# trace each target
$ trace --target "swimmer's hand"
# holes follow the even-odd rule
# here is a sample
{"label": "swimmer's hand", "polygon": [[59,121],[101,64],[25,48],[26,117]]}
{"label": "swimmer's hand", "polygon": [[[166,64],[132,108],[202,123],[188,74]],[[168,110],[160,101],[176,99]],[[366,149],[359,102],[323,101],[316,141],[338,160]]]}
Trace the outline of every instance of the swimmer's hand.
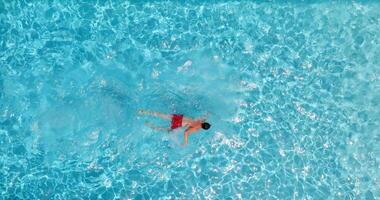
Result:
{"label": "swimmer's hand", "polygon": [[205,114],[201,117],[200,116],[200,120],[204,121],[207,120],[210,114],[209,112],[205,112],[207,113]]}
{"label": "swimmer's hand", "polygon": [[187,145],[188,143],[188,138],[190,133],[189,129],[187,129],[184,134],[184,143],[180,146],[184,146],[183,147]]}

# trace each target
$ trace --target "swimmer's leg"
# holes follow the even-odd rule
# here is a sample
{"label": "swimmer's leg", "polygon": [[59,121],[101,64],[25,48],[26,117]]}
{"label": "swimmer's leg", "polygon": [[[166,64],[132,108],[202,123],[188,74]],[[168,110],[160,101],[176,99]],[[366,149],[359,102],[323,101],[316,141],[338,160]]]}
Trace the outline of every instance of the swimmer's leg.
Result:
{"label": "swimmer's leg", "polygon": [[149,115],[157,117],[164,119],[171,120],[172,116],[172,115],[160,113],[158,112],[149,111],[143,110],[142,109],[137,112],[141,115]]}
{"label": "swimmer's leg", "polygon": [[168,132],[172,130],[169,128],[157,126],[149,122],[145,122],[145,125],[155,130],[160,131],[167,131]]}

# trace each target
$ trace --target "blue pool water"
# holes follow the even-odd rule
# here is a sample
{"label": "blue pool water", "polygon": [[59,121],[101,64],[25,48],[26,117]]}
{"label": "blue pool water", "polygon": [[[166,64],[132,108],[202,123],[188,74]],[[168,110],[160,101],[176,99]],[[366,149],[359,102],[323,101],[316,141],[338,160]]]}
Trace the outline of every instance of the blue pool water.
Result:
{"label": "blue pool water", "polygon": [[[185,2],[99,1],[12,1],[0,0],[0,199],[306,199],[380,199],[380,3],[372,2],[293,3],[239,2],[227,1],[223,3],[192,1]],[[145,119],[161,125],[168,125],[163,121],[135,115],[139,108],[169,113],[183,113],[188,116],[197,117],[209,112],[211,129],[191,136],[188,147],[181,147],[182,137],[181,130],[168,134],[154,131],[144,126]]]}

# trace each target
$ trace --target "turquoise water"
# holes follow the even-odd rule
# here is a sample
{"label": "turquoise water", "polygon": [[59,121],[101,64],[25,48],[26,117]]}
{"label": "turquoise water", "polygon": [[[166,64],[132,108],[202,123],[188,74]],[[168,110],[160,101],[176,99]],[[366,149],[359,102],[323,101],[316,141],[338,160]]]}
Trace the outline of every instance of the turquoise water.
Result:
{"label": "turquoise water", "polygon": [[[371,2],[293,3],[238,2],[212,3],[190,2],[88,1],[2,1],[0,6],[0,199],[309,199],[380,199],[380,193],[380,3]],[[139,108],[198,117],[209,111],[211,129],[191,136],[188,147],[181,147],[182,137],[181,130],[169,134],[153,131],[143,125],[146,119],[161,125],[169,125],[163,121],[135,116]]]}

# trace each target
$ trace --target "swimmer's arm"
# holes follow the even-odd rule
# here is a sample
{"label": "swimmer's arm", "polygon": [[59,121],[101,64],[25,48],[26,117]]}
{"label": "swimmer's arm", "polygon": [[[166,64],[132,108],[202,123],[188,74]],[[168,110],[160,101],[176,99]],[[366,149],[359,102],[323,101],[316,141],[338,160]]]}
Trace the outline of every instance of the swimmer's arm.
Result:
{"label": "swimmer's arm", "polygon": [[184,145],[187,145],[188,143],[188,137],[189,133],[187,132],[185,132],[184,137]]}
{"label": "swimmer's arm", "polygon": [[188,143],[188,139],[189,135],[195,130],[193,130],[190,128],[186,129],[186,130],[184,134],[184,145],[187,145]]}
{"label": "swimmer's arm", "polygon": [[205,112],[207,113],[205,114],[198,119],[204,121],[207,120],[210,114],[209,112]]}

